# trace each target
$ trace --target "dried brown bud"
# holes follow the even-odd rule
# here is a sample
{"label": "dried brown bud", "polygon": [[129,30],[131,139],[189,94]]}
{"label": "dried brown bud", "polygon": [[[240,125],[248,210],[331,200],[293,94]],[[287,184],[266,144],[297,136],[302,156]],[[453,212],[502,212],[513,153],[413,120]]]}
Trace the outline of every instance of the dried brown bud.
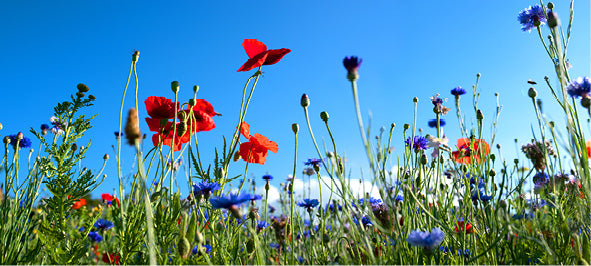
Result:
{"label": "dried brown bud", "polygon": [[134,145],[135,143],[140,141],[141,134],[139,126],[139,122],[137,110],[135,108],[131,108],[129,111],[125,128],[125,136],[128,141],[129,145]]}

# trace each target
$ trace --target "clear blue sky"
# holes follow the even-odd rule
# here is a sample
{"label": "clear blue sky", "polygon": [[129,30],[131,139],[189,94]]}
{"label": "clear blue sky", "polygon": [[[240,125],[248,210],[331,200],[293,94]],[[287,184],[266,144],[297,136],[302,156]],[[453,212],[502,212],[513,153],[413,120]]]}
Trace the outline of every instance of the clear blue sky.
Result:
{"label": "clear blue sky", "polygon": [[[498,91],[503,109],[499,124],[498,141],[502,144],[505,158],[511,161],[515,153],[513,139],[518,138],[522,144],[531,138],[531,128],[536,122],[527,93],[527,79],[535,80],[546,111],[556,119],[562,119],[542,82],[546,74],[556,83],[553,69],[535,32],[522,32],[516,16],[520,11],[537,1],[348,1],[160,1],[7,1],[0,7],[0,85],[2,89],[0,122],[4,127],[0,135],[13,134],[20,131],[33,138],[28,129],[49,122],[55,104],[68,98],[79,82],[86,83],[97,98],[96,105],[88,110],[88,114],[99,114],[86,139],[92,139],[92,145],[84,163],[92,169],[100,168],[104,153],[112,155],[107,170],[108,178],[94,194],[112,191],[117,183],[112,145],[116,143],[113,133],[117,128],[119,107],[132,53],[136,49],[142,52],[137,66],[140,83],[139,97],[141,102],[149,96],[173,97],[169,83],[176,79],[181,85],[180,99],[186,100],[192,97],[192,85],[201,86],[198,97],[208,100],[222,116],[214,118],[217,126],[213,131],[198,133],[204,162],[213,162],[213,149],[222,146],[222,135],[230,138],[237,121],[242,86],[251,73],[235,72],[248,58],[241,45],[244,38],[257,38],[271,48],[289,48],[293,51],[276,65],[263,67],[264,75],[260,80],[246,118],[253,132],[261,133],[279,144],[279,153],[270,154],[265,165],[250,165],[249,172],[258,178],[268,172],[276,177],[275,186],[293,171],[293,122],[301,125],[298,162],[317,157],[308,135],[302,109],[299,104],[301,93],[307,93],[311,100],[310,112],[315,133],[320,140],[328,136],[318,115],[322,111],[329,111],[331,126],[339,148],[346,155],[352,175],[356,177],[367,164],[356,123],[351,91],[342,62],[343,56],[356,55],[363,58],[359,83],[361,107],[366,123],[371,112],[373,133],[393,122],[398,124],[392,145],[399,150],[403,149],[402,124],[412,122],[413,96],[420,98],[417,124],[428,133],[434,132],[425,125],[433,116],[429,97],[438,92],[450,99],[448,106],[453,108],[453,100],[449,91],[458,85],[470,90],[477,72],[482,73],[480,102],[487,124],[491,124],[495,106],[494,93]],[[576,1],[574,26],[568,56],[573,66],[571,77],[588,76],[590,72],[590,1]],[[457,120],[452,111],[447,117],[446,133],[452,145],[458,137]],[[568,14],[568,1],[556,1],[556,10],[566,24]],[[133,161],[130,147],[123,147],[127,154],[123,159],[124,173],[128,174]],[[242,172],[245,162],[231,165],[236,174]],[[127,94],[125,110],[133,106],[132,94]],[[464,97],[464,110],[469,111],[470,97]],[[179,182],[186,189],[185,177],[181,174]],[[147,115],[142,104],[140,120]],[[148,127],[142,122],[142,131],[148,133]],[[300,162],[297,173],[304,167]]]}

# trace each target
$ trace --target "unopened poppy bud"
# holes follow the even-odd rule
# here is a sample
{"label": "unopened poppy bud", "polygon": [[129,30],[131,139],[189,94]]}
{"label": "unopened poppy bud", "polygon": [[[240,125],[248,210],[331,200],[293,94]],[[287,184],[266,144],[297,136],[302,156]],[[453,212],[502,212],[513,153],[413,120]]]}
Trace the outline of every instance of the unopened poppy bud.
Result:
{"label": "unopened poppy bud", "polygon": [[84,92],[88,92],[89,91],[89,87],[86,85],[82,83],[79,83],[77,86],[78,91],[84,93]]}
{"label": "unopened poppy bud", "polygon": [[236,152],[235,153],[233,158],[234,162],[235,162],[239,161],[241,157],[238,151]]}
{"label": "unopened poppy bud", "polygon": [[194,85],[193,87],[193,91],[195,95],[199,90],[199,86],[198,85]]}
{"label": "unopened poppy bud", "polygon": [[76,149],[78,148],[76,143],[73,143],[71,146],[71,150],[74,151],[78,150]]}
{"label": "unopened poppy bud", "polygon": [[553,9],[554,8],[554,4],[552,2],[548,2],[547,7],[549,9]]}
{"label": "unopened poppy bud", "polygon": [[532,87],[530,87],[528,91],[528,96],[531,98],[535,98],[537,95],[537,91]]}
{"label": "unopened poppy bud", "polygon": [[514,159],[514,163],[517,164],[519,163],[519,159],[515,158],[517,159]]}
{"label": "unopened poppy bud", "polygon": [[194,99],[189,99],[189,105],[191,106],[195,106],[196,104],[196,100]]}
{"label": "unopened poppy bud", "polygon": [[129,145],[133,145],[137,142],[135,141],[139,142],[141,134],[139,126],[138,114],[136,109],[132,107],[129,111],[125,128],[125,137],[127,138]]}
{"label": "unopened poppy bud", "polygon": [[554,121],[550,121],[548,124],[549,124],[550,128],[554,128],[554,124],[555,125]]}
{"label": "unopened poppy bud", "polygon": [[477,110],[476,116],[478,120],[482,120],[483,118],[483,114],[481,110],[479,110],[481,109]]}
{"label": "unopened poppy bud", "polygon": [[310,101],[308,96],[306,95],[308,94],[304,94],[301,96],[301,100],[300,103],[302,107],[306,108],[310,105]]}
{"label": "unopened poppy bud", "polygon": [[321,117],[322,121],[327,122],[329,118],[329,114],[326,111],[322,111],[320,114],[320,119]]}
{"label": "unopened poppy bud", "polygon": [[133,62],[137,62],[139,58],[139,54],[140,54],[139,50],[135,50],[132,56],[132,60]]}
{"label": "unopened poppy bud", "polygon": [[297,134],[299,130],[299,125],[297,123],[293,123],[292,126],[292,131],[295,133],[293,134]]}
{"label": "unopened poppy bud", "polygon": [[591,98],[588,96],[586,96],[581,99],[581,105],[586,108],[589,108],[591,105]]}
{"label": "unopened poppy bud", "polygon": [[547,15],[548,16],[547,21],[548,25],[550,28],[554,28],[558,26],[560,23],[560,21],[557,14],[555,12],[549,11]]}
{"label": "unopened poppy bud", "polygon": [[109,154],[105,154],[103,157],[104,160],[108,160],[109,158]]}
{"label": "unopened poppy bud", "polygon": [[391,124],[391,128],[395,128],[396,125],[393,121]]}
{"label": "unopened poppy bud", "polygon": [[6,144],[10,144],[11,140],[10,137],[6,136],[3,138],[3,142]]}
{"label": "unopened poppy bud", "polygon": [[181,121],[177,127],[177,135],[178,137],[182,137],[187,131],[187,123],[185,121]]}
{"label": "unopened poppy bud", "polygon": [[92,100],[96,100],[96,97],[92,95],[90,95],[89,94],[88,99]]}
{"label": "unopened poppy bud", "polygon": [[410,126],[409,124],[404,124],[403,128],[405,129],[403,130],[408,130]]}
{"label": "unopened poppy bud", "polygon": [[419,99],[417,98],[419,97],[414,97],[413,100],[414,103],[417,103]]}
{"label": "unopened poppy bud", "polygon": [[481,77],[481,73],[477,73],[476,77],[477,75],[477,78]]}
{"label": "unopened poppy bud", "polygon": [[171,88],[174,94],[175,93],[176,95],[176,92],[177,94],[180,88],[179,82],[178,81],[174,81],[172,82],[171,83]]}
{"label": "unopened poppy bud", "polygon": [[428,162],[427,156],[424,154],[422,154],[420,160],[421,164],[426,165]]}
{"label": "unopened poppy bud", "polygon": [[489,171],[489,175],[492,177],[496,176],[496,173],[494,169],[492,169]]}
{"label": "unopened poppy bud", "polygon": [[496,158],[497,157],[493,154],[490,154],[490,158],[494,163],[494,161]]}

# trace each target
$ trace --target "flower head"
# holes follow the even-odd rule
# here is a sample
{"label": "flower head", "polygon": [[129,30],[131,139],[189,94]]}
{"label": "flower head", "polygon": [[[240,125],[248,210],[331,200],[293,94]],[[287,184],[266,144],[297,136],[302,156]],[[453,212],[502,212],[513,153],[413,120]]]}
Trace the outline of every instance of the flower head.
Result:
{"label": "flower head", "polygon": [[318,206],[319,205],[319,201],[316,199],[303,199],[303,200],[297,203],[297,205],[303,208],[305,208],[309,210]]}
{"label": "flower head", "polygon": [[358,77],[358,70],[362,62],[362,59],[357,57],[358,56],[352,56],[348,57],[343,58],[343,64],[347,71],[348,71],[348,75],[347,76],[349,80],[356,80]]}
{"label": "flower head", "polygon": [[18,134],[13,134],[8,136],[10,139],[10,144],[16,149],[17,141],[18,143],[18,147],[23,148],[30,148],[32,144],[31,140],[27,137],[23,136],[23,134],[19,132]]}
{"label": "flower head", "polygon": [[291,52],[291,50],[286,48],[268,50],[266,45],[256,39],[245,39],[242,44],[249,58],[237,71],[239,72],[244,71],[248,71],[255,68],[259,67],[263,65],[270,65],[278,63],[287,53]]}
{"label": "flower head", "polygon": [[466,93],[466,91],[460,86],[458,86],[451,90],[451,94],[455,96],[456,97],[458,97]]}
{"label": "flower head", "polygon": [[439,150],[441,146],[447,146],[449,140],[447,139],[445,135],[441,138],[439,138],[429,135],[427,138],[428,142],[427,147],[429,148],[433,148],[433,151],[431,155],[433,158],[437,158],[439,153]]}
{"label": "flower head", "polygon": [[241,157],[246,161],[250,163],[256,163],[264,165],[269,150],[275,153],[278,151],[278,145],[274,142],[269,140],[264,136],[257,133],[253,136],[249,135],[249,130],[250,126],[245,122],[243,122],[240,127],[240,131],[244,137],[245,137],[250,141],[245,142],[240,145],[239,153]]}
{"label": "flower head", "polygon": [[82,198],[80,199],[75,202],[74,203],[72,207],[70,208],[75,209],[79,209],[83,206],[85,206],[87,202],[86,203],[86,199]]}
{"label": "flower head", "polygon": [[311,166],[315,168],[319,168],[321,163],[322,163],[322,159],[308,159],[305,163],[304,161],[304,165],[309,166]]}
{"label": "flower head", "polygon": [[65,121],[60,121],[60,119],[54,116],[53,115],[50,119],[50,123],[54,126],[51,128],[51,132],[55,135],[60,135],[64,133],[63,128],[67,127],[68,123]]}
{"label": "flower head", "polygon": [[544,142],[540,141],[536,141],[522,146],[522,151],[525,153],[526,157],[530,159],[534,165],[535,168],[539,171],[543,171],[546,166],[546,155],[551,156],[555,154],[551,143],[548,139]]}
{"label": "flower head", "polygon": [[266,176],[265,174],[262,178],[262,179],[267,180],[272,180],[273,178],[274,177],[268,174]]}
{"label": "flower head", "polygon": [[[437,126],[437,119],[432,119],[428,121],[428,126],[432,128],[436,128]],[[439,126],[442,127],[446,125],[446,121],[443,119],[439,119]]]}
{"label": "flower head", "polygon": [[96,227],[98,229],[103,230],[107,230],[113,227],[115,227],[114,226],[113,222],[109,221],[105,219],[99,219],[95,222],[94,227]]}
{"label": "flower head", "polygon": [[576,98],[581,97],[588,97],[591,91],[591,80],[587,77],[580,77],[574,80],[573,80],[567,85],[566,89],[569,95],[572,97]]}
{"label": "flower head", "polygon": [[219,183],[215,182],[210,183],[206,181],[203,181],[198,184],[193,184],[193,192],[195,196],[202,195],[203,195],[207,198],[213,193],[214,193],[222,187]]}
{"label": "flower head", "polygon": [[439,93],[435,95],[431,97],[430,96],[431,101],[434,106],[433,110],[436,114],[440,114],[445,115],[450,109],[444,106],[443,103],[448,99],[442,99],[439,97]]}
{"label": "flower head", "polygon": [[111,253],[105,252],[102,257],[102,261],[108,264],[117,265],[121,264],[120,263],[120,255],[116,253]]}
{"label": "flower head", "polygon": [[[421,150],[426,150],[428,142],[427,139],[422,136],[417,136],[419,135],[415,136],[412,142],[412,146],[415,152],[419,152]],[[409,136],[405,142],[407,148],[411,146],[411,139]]]}
{"label": "flower head", "polygon": [[536,6],[531,6],[521,11],[518,15],[518,20],[522,25],[522,31],[531,31],[532,28],[542,25],[547,21],[547,19],[544,13],[543,7],[539,5],[534,5]]}
{"label": "flower head", "polygon": [[471,148],[471,142],[469,138],[457,139],[457,143],[458,151],[451,152],[457,163],[463,163],[470,164],[473,156],[478,164],[481,160],[481,156],[485,156],[490,154],[490,149],[488,143],[481,139],[476,139]]}
{"label": "flower head", "polygon": [[456,226],[454,229],[455,233],[464,232],[465,234],[469,234],[473,233],[473,228],[471,224],[471,223],[463,221],[463,219],[460,221],[458,221]]}
{"label": "flower head", "polygon": [[100,242],[104,239],[103,238],[98,232],[92,231],[93,232],[89,232],[88,237],[92,240],[90,241],[96,242]]}
{"label": "flower head", "polygon": [[239,195],[234,193],[229,194],[225,196],[215,197],[210,198],[210,202],[213,208],[219,209],[222,208],[229,209],[233,207],[234,206],[239,205],[252,199],[254,197],[250,194],[243,194]]}
{"label": "flower head", "polygon": [[418,246],[427,249],[431,250],[438,246],[443,240],[445,235],[443,231],[438,228],[434,228],[430,233],[425,231],[418,231],[412,230],[408,237],[406,241],[413,246]]}

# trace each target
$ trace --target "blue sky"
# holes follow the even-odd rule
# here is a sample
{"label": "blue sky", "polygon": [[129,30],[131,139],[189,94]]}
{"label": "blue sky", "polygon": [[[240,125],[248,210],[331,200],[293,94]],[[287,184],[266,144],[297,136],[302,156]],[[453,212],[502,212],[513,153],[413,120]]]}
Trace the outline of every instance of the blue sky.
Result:
{"label": "blue sky", "polygon": [[[303,111],[299,104],[302,93],[307,93],[311,100],[310,112],[316,138],[329,140],[319,115],[321,111],[329,111],[331,128],[340,150],[346,156],[352,176],[358,177],[367,164],[356,123],[351,91],[342,62],[343,56],[356,55],[363,58],[359,83],[361,109],[366,123],[371,112],[373,137],[381,127],[396,123],[393,145],[398,151],[403,149],[402,124],[412,122],[413,97],[419,97],[418,124],[427,133],[435,133],[425,125],[433,116],[428,98],[437,92],[449,98],[448,106],[453,108],[453,98],[448,92],[458,85],[470,90],[477,73],[482,73],[480,84],[481,104],[486,123],[491,125],[496,103],[494,93],[498,91],[503,109],[500,118],[497,140],[503,145],[503,155],[508,161],[515,157],[515,137],[522,144],[532,138],[531,126],[537,124],[527,93],[529,78],[538,81],[537,89],[544,102],[544,111],[557,120],[562,118],[542,79],[547,75],[556,86],[554,71],[535,32],[521,32],[516,14],[536,1],[402,1],[298,1],[293,3],[277,1],[236,2],[214,1],[81,1],[61,2],[33,1],[27,2],[9,1],[0,10],[0,51],[0,82],[2,89],[0,122],[4,127],[0,135],[13,134],[20,131],[31,137],[29,130],[49,121],[55,104],[68,98],[79,82],[86,83],[97,98],[95,106],[87,110],[87,114],[99,114],[86,138],[93,141],[84,163],[92,169],[100,169],[104,153],[112,155],[107,167],[108,178],[94,194],[112,191],[117,183],[112,145],[116,143],[113,133],[117,128],[119,108],[133,50],[142,52],[137,66],[139,78],[139,98],[141,102],[149,96],[173,97],[169,83],[176,79],[181,85],[180,100],[192,98],[192,85],[200,85],[198,97],[208,100],[222,116],[215,118],[217,128],[198,134],[204,162],[213,162],[213,148],[222,146],[222,136],[230,137],[237,122],[242,86],[252,72],[235,72],[248,58],[241,45],[245,38],[259,39],[271,49],[289,47],[292,51],[277,65],[265,66],[246,118],[253,132],[261,133],[279,144],[279,152],[268,156],[266,165],[249,165],[249,174],[259,178],[267,172],[275,176],[275,186],[293,170],[293,142],[292,123],[300,123],[298,162],[317,157],[306,129]],[[574,23],[568,56],[572,65],[571,77],[588,76],[590,72],[590,7],[588,1],[576,1]],[[446,133],[452,144],[459,138],[454,111],[447,116]],[[556,9],[565,24],[568,19],[568,1],[556,1]],[[123,159],[124,174],[129,174],[133,161],[130,147],[123,147],[126,153]],[[242,173],[245,162],[231,164],[236,174]],[[125,110],[133,106],[132,94],[127,94]],[[183,191],[187,190],[185,178],[183,174],[178,179]],[[468,111],[471,97],[464,97],[463,108]],[[140,120],[147,115],[141,103]],[[148,127],[142,122],[142,131],[148,133]],[[469,123],[475,114],[468,113]],[[300,162],[297,173],[304,167]]]}

